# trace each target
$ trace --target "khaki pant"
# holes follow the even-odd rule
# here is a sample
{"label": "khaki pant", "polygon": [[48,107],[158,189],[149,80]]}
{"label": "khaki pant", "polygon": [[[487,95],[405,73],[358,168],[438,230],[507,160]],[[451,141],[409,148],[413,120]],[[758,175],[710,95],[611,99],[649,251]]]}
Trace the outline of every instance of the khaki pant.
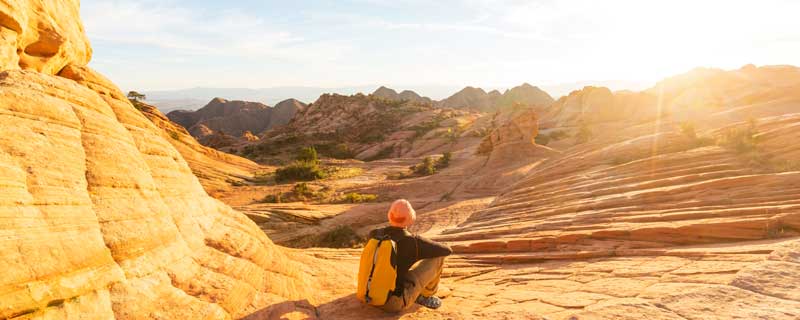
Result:
{"label": "khaki pant", "polygon": [[386,311],[391,312],[398,312],[414,304],[418,296],[421,294],[426,297],[434,295],[437,291],[445,257],[438,257],[436,258],[424,259],[412,266],[406,276],[406,281],[404,285],[403,296],[399,297],[392,294],[381,308]]}

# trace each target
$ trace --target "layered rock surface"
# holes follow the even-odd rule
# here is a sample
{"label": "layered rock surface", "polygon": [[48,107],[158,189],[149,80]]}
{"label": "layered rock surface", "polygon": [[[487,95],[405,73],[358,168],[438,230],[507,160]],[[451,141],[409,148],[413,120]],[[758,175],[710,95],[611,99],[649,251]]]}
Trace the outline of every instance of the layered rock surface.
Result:
{"label": "layered rock surface", "polygon": [[[311,259],[278,249],[249,219],[207,195],[182,155],[159,128],[140,113],[113,84],[86,67],[90,50],[81,29],[77,1],[56,1],[0,2],[3,39],[18,39],[4,44],[0,77],[0,233],[0,266],[0,318],[25,318],[214,319],[239,318],[249,314],[255,318],[277,318],[318,297],[314,292],[330,278],[322,270],[335,270],[335,266],[315,271],[298,262]],[[27,56],[13,55],[19,47]],[[317,274],[321,281],[310,281]]]}
{"label": "layered rock surface", "polygon": [[[268,204],[241,207],[273,227],[265,229],[284,242],[295,236],[305,237],[346,225],[363,234],[382,224],[390,199],[408,197],[418,210],[418,221],[411,229],[451,245],[457,254],[447,260],[443,282],[444,307],[436,311],[413,308],[400,319],[538,318],[561,319],[794,319],[800,316],[797,273],[800,238],[800,149],[796,145],[800,120],[798,95],[792,89],[792,67],[765,67],[716,73],[706,92],[727,92],[724,105],[688,110],[681,106],[695,88],[673,84],[674,89],[664,90],[662,105],[670,110],[661,114],[651,92],[612,92],[599,88],[586,88],[557,103],[559,112],[545,113],[540,108],[481,117],[465,128],[465,132],[477,132],[473,126],[483,125],[488,131],[482,140],[491,146],[485,156],[475,156],[478,141],[462,136],[450,147],[454,154],[451,166],[433,175],[402,180],[382,179],[380,172],[417,163],[421,158],[398,158],[359,164],[366,173],[336,185],[379,195],[382,203],[358,205]],[[557,123],[561,114],[567,126],[583,122],[593,125],[594,136],[582,143],[568,138],[553,148],[533,144],[541,130],[539,123]],[[345,296],[318,306],[323,319],[396,318],[362,306],[351,297]],[[359,250],[312,249],[312,254],[355,268]],[[687,113],[696,125],[686,125]],[[293,232],[283,232],[280,227],[291,227]]]}
{"label": "layered rock surface", "polygon": [[[146,117],[158,127],[162,129],[165,138],[179,151],[201,183],[207,192],[212,193],[228,189],[233,184],[242,184],[253,178],[253,174],[259,169],[259,165],[247,159],[219,151],[200,144],[181,126],[171,121],[155,107],[141,102],[135,102],[134,106]],[[259,139],[251,134],[248,136],[246,131],[244,136],[254,140]]]}

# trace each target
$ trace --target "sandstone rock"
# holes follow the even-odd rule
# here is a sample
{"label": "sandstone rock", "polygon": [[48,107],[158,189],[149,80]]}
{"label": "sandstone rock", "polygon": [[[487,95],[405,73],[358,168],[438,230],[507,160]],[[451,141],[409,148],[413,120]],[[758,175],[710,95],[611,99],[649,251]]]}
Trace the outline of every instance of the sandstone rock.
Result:
{"label": "sandstone rock", "polygon": [[[288,300],[315,299],[310,269],[294,260],[299,258],[276,247],[250,219],[208,196],[179,151],[162,130],[135,108],[114,85],[84,66],[90,55],[77,14],[78,4],[71,1],[35,1],[27,3],[7,2],[0,7],[4,31],[10,28],[20,36],[22,68],[31,71],[7,70],[0,73],[0,197],[0,231],[5,241],[0,242],[0,265],[5,266],[0,279],[0,318],[18,317],[93,318],[239,318]],[[11,64],[4,63],[2,68],[19,69]],[[4,56],[2,61],[12,61],[17,58]]]}
{"label": "sandstone rock", "polygon": [[84,33],[82,24],[79,18],[79,4],[77,0],[57,1],[40,0],[28,1],[15,1],[11,0],[0,3],[0,44],[2,48],[2,60],[0,60],[0,70],[8,70],[17,69],[32,70],[48,74],[56,74],[64,67],[70,64],[83,65],[88,64],[92,53],[89,42]]}
{"label": "sandstone rock", "polygon": [[[254,172],[259,169],[259,165],[247,159],[215,150],[200,144],[181,126],[172,122],[155,107],[141,102],[135,102],[134,106],[144,115],[165,133],[165,138],[179,151],[201,183],[206,191],[213,194],[230,188],[231,184],[242,184],[253,177]],[[201,138],[207,136],[201,134]]]}

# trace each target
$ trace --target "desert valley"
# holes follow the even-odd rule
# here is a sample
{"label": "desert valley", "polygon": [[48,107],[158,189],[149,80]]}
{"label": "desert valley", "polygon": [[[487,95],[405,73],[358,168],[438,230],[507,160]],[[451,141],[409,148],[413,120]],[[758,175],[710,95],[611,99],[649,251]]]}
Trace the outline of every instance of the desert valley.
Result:
{"label": "desert valley", "polygon": [[[0,1],[0,319],[693,319],[800,319],[800,143],[800,68],[789,65],[747,65],[734,69],[698,68],[663,79],[638,92],[589,85],[557,98],[529,82],[501,91],[467,87],[439,101],[402,88],[377,87],[374,91],[354,94],[325,93],[314,101],[286,100],[275,105],[217,97],[198,110],[174,110],[165,114],[140,96],[128,94],[89,66],[93,51],[81,22],[78,0]],[[359,258],[369,231],[387,224],[386,212],[393,200],[407,198],[417,210],[417,221],[409,230],[452,247],[454,254],[446,259],[440,292],[444,302],[437,311],[415,306],[398,315],[360,304],[355,295]]]}

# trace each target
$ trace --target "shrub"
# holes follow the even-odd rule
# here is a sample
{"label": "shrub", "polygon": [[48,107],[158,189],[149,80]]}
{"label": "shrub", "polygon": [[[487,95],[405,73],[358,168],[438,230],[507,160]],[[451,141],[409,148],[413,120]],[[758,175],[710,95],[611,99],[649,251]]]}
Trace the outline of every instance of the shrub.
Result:
{"label": "shrub", "polygon": [[689,149],[713,145],[715,141],[709,137],[702,137],[698,136],[693,122],[687,121],[680,124],[680,130],[682,135],[689,141],[688,148]]}
{"label": "shrub", "polygon": [[286,166],[278,169],[275,171],[275,179],[277,182],[294,181],[311,181],[324,178],[325,176],[324,172],[319,168],[318,163],[307,161],[296,161]]}
{"label": "shrub", "polygon": [[544,145],[544,146],[548,145],[551,139],[551,138],[549,135],[545,134],[540,134],[535,137],[535,143],[540,145]]}
{"label": "shrub", "polygon": [[412,169],[415,174],[419,175],[423,175],[425,176],[434,174],[436,170],[435,167],[435,163],[432,157],[425,157],[422,163],[415,165]]}
{"label": "shrub", "polygon": [[273,194],[267,195],[258,202],[260,203],[282,203],[282,196],[279,192],[278,194]]}
{"label": "shrub", "polygon": [[355,157],[355,153],[347,144],[343,143],[337,144],[330,144],[316,145],[315,147],[319,152],[319,153],[332,158],[339,159],[351,159]]}
{"label": "shrub", "polygon": [[310,189],[307,183],[303,182],[304,183],[299,183],[294,185],[292,189],[292,192],[295,197],[301,200],[305,200],[310,198],[314,198],[315,196],[316,195],[314,191]]}
{"label": "shrub", "polygon": [[452,158],[452,153],[450,152],[446,152],[441,155],[443,156],[436,160],[435,165],[435,169],[438,170],[448,167]]}
{"label": "shrub", "polygon": [[377,195],[373,194],[364,194],[352,192],[344,195],[338,202],[345,203],[359,203],[372,202],[377,200]]}
{"label": "shrub", "polygon": [[312,146],[310,147],[306,147],[302,148],[298,151],[296,156],[296,160],[303,162],[317,163],[319,162],[318,157],[317,150]]}
{"label": "shrub", "polygon": [[326,179],[343,179],[355,177],[361,175],[364,171],[363,169],[354,167],[329,166],[327,166],[322,169]]}
{"label": "shrub", "polygon": [[720,145],[733,150],[739,153],[745,153],[757,151],[758,147],[758,140],[755,120],[750,120],[749,125],[745,128],[732,128],[725,131],[718,142]]}
{"label": "shrub", "polygon": [[173,131],[168,131],[169,136],[173,139],[176,140],[180,140],[179,134],[177,132]]}
{"label": "shrub", "polygon": [[353,248],[362,245],[365,241],[365,239],[361,237],[349,226],[341,225],[332,230],[325,233],[320,236],[316,244],[322,247],[337,248]]}

